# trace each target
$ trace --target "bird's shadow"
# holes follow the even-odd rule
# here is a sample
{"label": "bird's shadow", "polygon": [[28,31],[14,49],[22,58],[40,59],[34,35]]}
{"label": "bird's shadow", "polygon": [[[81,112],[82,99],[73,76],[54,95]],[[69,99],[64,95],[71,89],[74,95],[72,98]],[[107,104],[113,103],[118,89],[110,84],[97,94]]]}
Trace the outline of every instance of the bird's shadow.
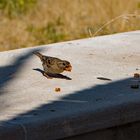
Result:
{"label": "bird's shadow", "polygon": [[[72,80],[73,79],[69,77],[61,74],[52,74],[48,76],[51,78],[55,78],[68,80]],[[34,68],[36,69],[32,69],[39,72],[44,76],[44,71],[38,68]]]}

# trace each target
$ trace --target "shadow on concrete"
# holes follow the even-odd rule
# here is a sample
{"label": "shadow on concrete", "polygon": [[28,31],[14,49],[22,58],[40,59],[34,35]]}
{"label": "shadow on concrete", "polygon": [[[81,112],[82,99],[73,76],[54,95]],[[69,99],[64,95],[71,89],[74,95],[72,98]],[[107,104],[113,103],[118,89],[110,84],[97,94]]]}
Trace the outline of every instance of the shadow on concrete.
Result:
{"label": "shadow on concrete", "polygon": [[[73,80],[71,78],[62,74],[52,74],[54,75],[49,75],[50,78],[65,79],[66,80]],[[44,71],[38,68],[34,69],[32,69],[38,72],[40,72],[44,77]]]}
{"label": "shadow on concrete", "polygon": [[28,62],[28,59],[32,56],[34,51],[38,51],[41,49],[33,49],[31,50],[25,54],[21,54],[21,56],[17,57],[13,63],[9,65],[1,67],[0,65],[0,95],[5,92],[1,91],[3,87],[5,87],[9,82],[13,82],[12,81],[15,77],[18,72],[20,72],[20,69],[23,68],[24,62],[25,64],[27,60]]}
{"label": "shadow on concrete", "polygon": [[[107,84],[99,85],[87,88],[70,94],[48,104],[44,104],[32,110],[19,115],[12,119],[1,123],[0,132],[0,139],[8,140],[5,138],[8,138],[7,134],[10,136],[11,140],[23,139],[36,140],[46,140],[46,138],[50,139],[54,139],[58,136],[63,136],[72,135],[78,133],[78,132],[72,130],[72,128],[77,127],[79,122],[79,129],[83,130],[84,128],[88,132],[92,128],[80,125],[80,123],[85,121],[87,119],[92,118],[94,122],[102,116],[98,116],[95,112],[100,112],[111,109],[115,106],[119,106],[119,109],[112,111],[116,112],[115,116],[119,114],[121,119],[122,113],[125,113],[128,103],[136,103],[136,106],[132,105],[130,108],[140,107],[140,89],[131,89],[130,87],[131,79],[133,78],[123,79],[124,80],[114,81],[108,82]],[[83,113],[83,118],[79,115]],[[75,124],[72,122],[78,122]],[[110,113],[108,116],[110,117]],[[3,129],[6,128],[6,130]]]}

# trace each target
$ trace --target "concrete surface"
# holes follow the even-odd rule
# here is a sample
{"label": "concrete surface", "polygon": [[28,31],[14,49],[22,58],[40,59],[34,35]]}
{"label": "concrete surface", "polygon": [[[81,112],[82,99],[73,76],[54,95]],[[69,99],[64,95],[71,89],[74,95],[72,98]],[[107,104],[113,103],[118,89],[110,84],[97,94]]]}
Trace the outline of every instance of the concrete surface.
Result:
{"label": "concrete surface", "polygon": [[134,122],[130,123],[123,125],[113,127],[99,130],[94,131],[87,133],[82,134],[70,137],[65,138],[62,140],[139,140],[140,138],[140,122]]}
{"label": "concrete surface", "polygon": [[[135,72],[140,73],[140,31],[134,31],[136,32],[131,32],[112,35],[86,39],[53,44],[35,47],[35,48],[22,49],[4,52],[0,52],[0,140],[44,140],[65,138],[71,136],[79,135],[84,133],[91,132],[138,121],[140,121],[140,89],[132,89],[130,88],[132,77]],[[68,60],[72,63],[73,68],[72,72],[65,72],[59,77],[51,79],[46,79],[41,73],[42,66],[40,60],[31,53],[37,50],[44,54],[57,57]],[[103,77],[111,79],[113,81],[96,79],[99,77]],[[61,92],[55,92],[56,87],[61,88]]]}

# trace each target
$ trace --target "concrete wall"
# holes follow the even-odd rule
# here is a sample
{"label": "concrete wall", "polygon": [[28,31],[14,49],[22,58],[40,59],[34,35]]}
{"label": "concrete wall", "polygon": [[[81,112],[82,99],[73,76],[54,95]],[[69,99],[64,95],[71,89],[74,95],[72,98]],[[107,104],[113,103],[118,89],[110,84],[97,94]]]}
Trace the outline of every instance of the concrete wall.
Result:
{"label": "concrete wall", "polygon": [[[40,46],[33,48],[21,49],[10,51],[0,52],[0,140],[34,140],[69,139],[87,139],[89,136],[92,139],[114,139],[118,140],[125,139],[135,139],[139,138],[140,105],[140,92],[139,88],[135,89],[130,87],[137,80],[133,78],[134,73],[140,73],[140,31],[134,31],[136,32],[131,32],[85,39]],[[70,61],[73,68],[71,72],[65,72],[58,76],[48,79],[42,75],[42,65],[40,60],[32,52],[38,51],[46,55],[56,57]],[[60,92],[54,91],[57,87],[61,88]],[[138,77],[137,84],[139,85],[139,79]],[[109,80],[103,78],[105,78],[111,79]]]}
{"label": "concrete wall", "polygon": [[65,138],[63,139],[66,140],[139,140],[140,138],[140,122],[134,122],[132,123],[131,123],[123,125],[113,127],[105,129],[95,131],[88,133],[83,134],[76,136]]}

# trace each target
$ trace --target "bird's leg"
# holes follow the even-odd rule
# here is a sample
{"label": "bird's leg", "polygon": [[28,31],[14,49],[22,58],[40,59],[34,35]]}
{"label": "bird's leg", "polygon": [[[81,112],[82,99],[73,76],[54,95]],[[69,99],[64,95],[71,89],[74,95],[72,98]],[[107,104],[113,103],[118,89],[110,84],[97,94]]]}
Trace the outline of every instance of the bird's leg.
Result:
{"label": "bird's leg", "polygon": [[46,73],[44,71],[43,76],[44,76],[48,78],[48,79],[52,79],[52,77],[51,77]]}

